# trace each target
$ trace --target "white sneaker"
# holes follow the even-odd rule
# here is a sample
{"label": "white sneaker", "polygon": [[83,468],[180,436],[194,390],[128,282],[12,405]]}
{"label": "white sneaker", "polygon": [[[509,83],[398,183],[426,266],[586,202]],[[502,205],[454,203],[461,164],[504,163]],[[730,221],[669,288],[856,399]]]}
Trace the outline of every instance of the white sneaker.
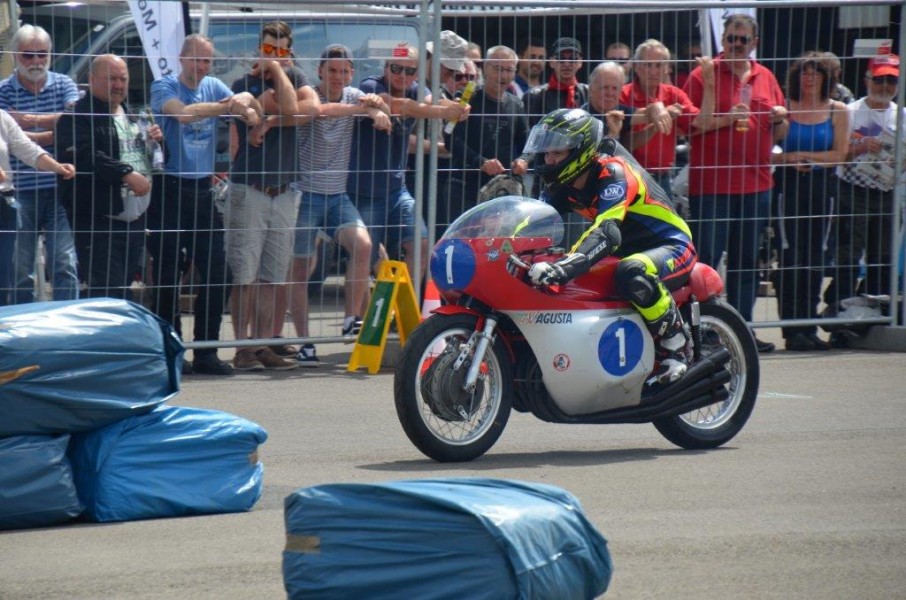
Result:
{"label": "white sneaker", "polygon": [[296,357],[296,361],[299,367],[307,368],[318,367],[321,365],[320,361],[316,353],[316,347],[312,344],[306,344],[301,347]]}

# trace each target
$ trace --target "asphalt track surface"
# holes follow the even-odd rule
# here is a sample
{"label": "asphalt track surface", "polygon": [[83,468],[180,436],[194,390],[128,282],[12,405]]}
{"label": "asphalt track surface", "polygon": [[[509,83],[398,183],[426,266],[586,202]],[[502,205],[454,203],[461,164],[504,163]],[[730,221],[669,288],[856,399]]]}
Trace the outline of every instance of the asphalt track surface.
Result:
{"label": "asphalt track surface", "polygon": [[[464,465],[441,465],[423,458],[404,436],[392,406],[392,372],[347,374],[345,368],[351,347],[338,344],[320,347],[324,367],[273,374],[242,374],[230,378],[186,377],[181,395],[171,404],[218,409],[244,416],[264,426],[271,438],[259,449],[266,469],[263,497],[250,513],[106,524],[77,523],[59,527],[0,533],[0,599],[125,598],[261,599],[285,597],[280,561],[284,542],[283,499],[295,489],[328,482],[370,482],[444,476],[477,476],[542,482],[566,488],[580,499],[588,516],[608,540],[616,571],[606,598],[892,599],[906,596],[906,361],[901,353],[856,350],[806,353],[777,352],[763,356],[759,402],[746,429],[726,447],[702,453],[675,449],[649,425],[584,426],[552,425],[515,413],[500,441],[485,457]],[[777,331],[759,331],[759,337],[780,342]]]}

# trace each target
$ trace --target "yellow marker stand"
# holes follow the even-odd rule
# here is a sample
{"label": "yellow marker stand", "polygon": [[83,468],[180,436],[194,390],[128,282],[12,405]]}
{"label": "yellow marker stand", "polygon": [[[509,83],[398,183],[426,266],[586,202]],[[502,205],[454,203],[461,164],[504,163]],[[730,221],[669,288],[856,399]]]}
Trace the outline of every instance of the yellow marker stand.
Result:
{"label": "yellow marker stand", "polygon": [[391,321],[396,320],[401,345],[405,344],[406,339],[415,327],[419,325],[421,318],[414,286],[404,262],[386,260],[381,264],[366,314],[347,368],[350,373],[366,366],[369,373],[374,374],[380,370],[381,361],[385,348]]}

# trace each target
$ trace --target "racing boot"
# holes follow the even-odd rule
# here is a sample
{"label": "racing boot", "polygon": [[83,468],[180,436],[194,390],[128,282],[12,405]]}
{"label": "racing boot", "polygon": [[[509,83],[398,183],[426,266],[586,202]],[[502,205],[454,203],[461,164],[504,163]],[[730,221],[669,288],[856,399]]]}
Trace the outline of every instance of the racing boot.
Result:
{"label": "racing boot", "polygon": [[678,380],[686,373],[690,360],[689,346],[690,338],[683,324],[682,318],[675,304],[671,302],[670,309],[660,318],[647,324],[655,344],[655,356],[658,366],[649,381],[650,384],[657,383],[663,384],[672,383]]}

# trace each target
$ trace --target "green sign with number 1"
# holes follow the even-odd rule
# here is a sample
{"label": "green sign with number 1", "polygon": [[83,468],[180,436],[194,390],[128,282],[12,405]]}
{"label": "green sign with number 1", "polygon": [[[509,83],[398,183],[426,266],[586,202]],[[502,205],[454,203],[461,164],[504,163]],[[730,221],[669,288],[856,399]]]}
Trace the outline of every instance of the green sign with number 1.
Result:
{"label": "green sign with number 1", "polygon": [[389,281],[378,281],[373,289],[371,301],[358,338],[357,343],[372,346],[382,346],[385,331],[392,306],[392,297],[396,283]]}

